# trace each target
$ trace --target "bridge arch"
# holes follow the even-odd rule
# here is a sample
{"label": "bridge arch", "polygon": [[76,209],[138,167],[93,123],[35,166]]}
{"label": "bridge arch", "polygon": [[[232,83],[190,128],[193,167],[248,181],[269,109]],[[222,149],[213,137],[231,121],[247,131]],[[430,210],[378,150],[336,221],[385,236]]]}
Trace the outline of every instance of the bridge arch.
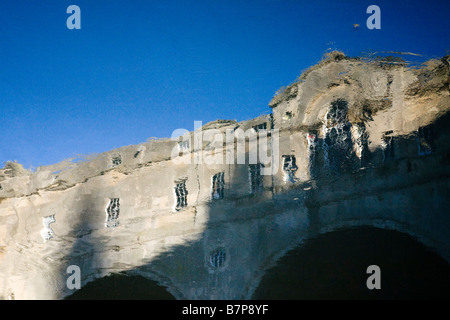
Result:
{"label": "bridge arch", "polygon": [[[354,225],[350,224],[329,230],[295,245],[267,269],[259,280],[249,298],[258,299],[387,299],[446,298],[450,297],[448,290],[450,282],[450,266],[447,261],[410,234],[398,230],[394,225],[374,227],[368,224]],[[366,281],[369,276],[366,272],[368,265],[379,265],[381,269],[381,290],[369,290],[366,286]]]}
{"label": "bridge arch", "polygon": [[112,273],[106,276],[97,278],[87,283],[77,291],[65,297],[66,300],[91,300],[89,299],[102,300],[164,300],[183,299],[182,294],[172,286],[167,280],[162,279],[151,272],[139,270],[134,270],[128,272]]}

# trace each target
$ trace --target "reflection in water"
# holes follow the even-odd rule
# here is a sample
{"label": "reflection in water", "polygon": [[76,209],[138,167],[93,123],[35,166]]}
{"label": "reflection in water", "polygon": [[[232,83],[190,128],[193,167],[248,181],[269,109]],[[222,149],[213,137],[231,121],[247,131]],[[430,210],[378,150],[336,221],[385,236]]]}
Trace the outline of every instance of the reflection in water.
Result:
{"label": "reflection in water", "polygon": [[[280,259],[275,267],[268,270],[254,294],[252,299],[425,299],[450,299],[450,265],[443,259],[408,235],[399,232],[368,227],[362,227],[331,232],[309,240]],[[76,300],[91,299],[112,299],[171,300],[175,298],[162,286],[153,281],[141,276],[130,276],[123,274],[113,274],[88,284],[67,298]],[[381,270],[381,290],[368,290],[365,282],[369,276],[366,272],[368,265],[378,265]]]}
{"label": "reflection in water", "polygon": [[[253,295],[253,299],[417,299],[421,298],[444,299],[450,299],[450,265],[439,256],[406,234],[369,227],[341,230],[322,235],[308,241],[279,260],[276,266],[268,271]],[[381,270],[381,290],[367,290],[366,281],[369,276],[366,272],[368,265],[378,265]]]}

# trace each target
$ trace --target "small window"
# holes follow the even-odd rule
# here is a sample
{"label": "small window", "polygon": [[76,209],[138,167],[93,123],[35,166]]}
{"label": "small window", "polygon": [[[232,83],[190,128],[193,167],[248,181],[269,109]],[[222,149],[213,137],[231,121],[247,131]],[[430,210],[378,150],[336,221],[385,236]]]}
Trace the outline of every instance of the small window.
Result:
{"label": "small window", "polygon": [[263,191],[263,177],[261,173],[262,167],[263,169],[263,164],[250,164],[249,167],[249,175],[250,189],[250,193],[252,194]]}
{"label": "small window", "polygon": [[265,122],[263,123],[262,123],[252,127],[255,131],[256,132],[263,131],[267,130],[267,123]]}
{"label": "small window", "polygon": [[427,126],[425,127],[421,127],[418,129],[416,134],[418,146],[418,154],[419,156],[428,155],[432,153],[433,151],[433,145],[432,147],[433,140],[433,133],[432,128],[431,126]]}
{"label": "small window", "polygon": [[307,138],[308,148],[311,150],[315,149],[316,146],[318,141],[317,134],[310,132],[306,135]]}
{"label": "small window", "polygon": [[389,135],[393,133],[393,131],[389,131],[384,133],[381,144],[381,148],[383,153],[383,162],[389,159],[393,159],[395,157],[394,148],[394,137]]}
{"label": "small window", "polygon": [[224,178],[224,172],[220,172],[216,174],[215,174],[212,179],[212,191],[211,198],[214,200],[223,199],[224,197],[224,189],[225,185]]}
{"label": "small window", "polygon": [[175,188],[174,187],[176,198],[176,202],[175,211],[179,211],[183,208],[187,207],[187,195],[188,193],[186,187],[186,180],[182,180],[182,181],[177,182]]}
{"label": "small window", "polygon": [[347,101],[340,99],[333,101],[330,107],[326,117],[327,119],[327,126],[329,127],[340,126],[346,125],[349,121],[348,120],[348,105]]}
{"label": "small window", "polygon": [[145,146],[139,146],[139,147],[136,151],[134,155],[134,158],[136,158],[146,149]]}
{"label": "small window", "polygon": [[308,132],[306,135],[308,147],[307,151],[308,157],[308,169],[310,178],[313,179],[315,178],[317,174],[316,157],[316,150],[318,143],[318,137],[316,132]]}
{"label": "small window", "polygon": [[44,241],[47,241],[53,238],[54,238],[54,232],[49,225],[55,222],[56,222],[55,216],[53,215],[42,218],[44,227],[41,231],[41,236],[43,237]]}
{"label": "small window", "polygon": [[120,209],[120,207],[119,198],[111,198],[108,206],[106,210],[106,221],[105,226],[109,228],[113,228],[118,226],[119,223],[118,220]]}
{"label": "small window", "polygon": [[285,181],[288,182],[294,183],[296,180],[295,174],[298,169],[298,168],[296,164],[296,160],[295,156],[291,155],[284,155],[283,158],[283,170],[285,174]]}
{"label": "small window", "polygon": [[134,158],[136,158],[140,156],[141,157],[142,157],[144,152],[146,148],[146,147],[141,145],[141,146],[138,147],[134,155]]}
{"label": "small window", "polygon": [[225,250],[222,248],[218,248],[210,254],[210,265],[214,268],[218,269],[224,267],[226,260],[227,257],[226,254]]}
{"label": "small window", "polygon": [[292,112],[286,112],[283,117],[283,120],[290,120],[292,117],[293,116]]}
{"label": "small window", "polygon": [[121,164],[122,162],[122,158],[120,154],[118,155],[116,155],[112,156],[111,161],[113,166],[117,166]]}
{"label": "small window", "polygon": [[190,141],[188,140],[183,140],[178,143],[179,151],[183,153],[190,152]]}

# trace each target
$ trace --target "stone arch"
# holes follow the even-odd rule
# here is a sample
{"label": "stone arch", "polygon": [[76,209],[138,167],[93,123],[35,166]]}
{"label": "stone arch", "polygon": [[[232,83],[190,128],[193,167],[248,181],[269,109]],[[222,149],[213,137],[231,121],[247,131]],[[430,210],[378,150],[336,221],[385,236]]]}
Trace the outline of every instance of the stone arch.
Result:
{"label": "stone arch", "polygon": [[112,300],[118,299],[123,300],[163,300],[184,299],[183,295],[174,287],[169,279],[163,276],[159,275],[152,271],[147,270],[143,270],[139,269],[112,273],[105,276],[96,278],[86,283],[78,290],[69,295],[65,295],[64,299],[69,300],[87,300],[91,299]]}
{"label": "stone arch", "polygon": [[323,134],[324,163],[328,170],[334,173],[341,173],[354,166],[353,147],[352,135],[351,131],[352,125],[349,120],[349,108],[348,101],[344,99],[334,99],[331,103],[326,114],[322,128]]}
{"label": "stone arch", "polygon": [[339,86],[324,90],[319,92],[312,98],[310,103],[305,107],[304,117],[302,123],[307,126],[312,126],[320,122],[324,122],[330,106],[333,101],[339,100],[343,100],[347,101],[349,109],[354,105],[357,99],[356,95],[359,94],[360,88],[354,85],[350,86]]}
{"label": "stone arch", "polygon": [[344,220],[329,224],[322,227],[317,234],[309,235],[303,235],[291,240],[287,246],[278,252],[270,256],[261,264],[261,268],[255,273],[245,292],[244,299],[253,299],[255,293],[266,273],[273,268],[288,254],[292,251],[302,247],[309,241],[313,240],[318,237],[341,230],[347,230],[363,228],[374,228],[382,230],[392,231],[406,235],[415,240],[416,242],[434,253],[448,264],[450,269],[450,256],[446,252],[442,250],[441,243],[430,238],[423,234],[419,234],[413,229],[409,223],[405,223],[398,220],[380,219],[352,219]]}
{"label": "stone arch", "polygon": [[[403,224],[392,221],[360,221],[343,223],[328,228],[315,237],[298,242],[274,258],[278,261],[269,261],[263,275],[259,274],[255,279],[247,298],[260,299],[374,299],[437,298],[450,297],[448,290],[448,284],[450,280],[450,264],[430,248],[431,240],[422,237],[418,237]],[[368,275],[365,268],[376,263],[381,264],[382,276],[384,269],[385,279],[383,289],[378,292],[368,290],[365,285]],[[296,290],[300,283],[307,284],[306,278],[316,275],[315,281],[303,286],[305,291],[301,287],[297,296],[287,291],[283,296],[283,290]],[[331,251],[332,260],[325,251],[310,248],[318,241],[327,244]],[[369,236],[361,242],[354,242],[358,250],[351,248],[352,242],[351,233]],[[354,253],[362,248],[368,251],[373,250],[377,253],[372,256],[369,251],[365,259],[359,260]],[[405,268],[405,264],[423,261],[426,270],[410,268]],[[291,263],[294,255],[298,255],[294,263],[301,261],[305,268],[300,268],[289,266],[284,268],[283,264]],[[349,248],[340,248],[335,236],[340,233],[345,238],[340,243],[349,244]],[[328,287],[321,282],[322,279],[334,281],[343,287],[337,291],[332,282]],[[339,266],[328,264],[332,261],[345,264],[350,260],[349,266],[340,271]],[[288,270],[309,271],[314,271],[307,275],[297,274],[290,275]],[[315,274],[314,269],[324,270],[324,266],[329,268],[330,274]],[[380,245],[385,236],[389,237],[386,243],[382,244],[378,247],[372,246],[372,238]],[[382,253],[386,248],[392,252],[386,252],[387,257],[383,260],[381,252],[376,252],[379,247]],[[387,265],[393,260],[400,266],[392,272],[393,265]],[[320,255],[324,251],[322,258],[326,261],[325,265],[320,265]],[[348,249],[351,254],[347,256],[339,256]],[[349,277],[348,270],[359,274]],[[398,283],[392,282],[398,274],[400,278]],[[422,278],[422,271],[431,273]],[[404,250],[404,245],[411,245],[412,247]],[[352,286],[358,286],[357,290],[351,291]],[[296,277],[300,278],[299,283],[294,282]],[[319,261],[316,267],[314,264],[314,259]],[[292,288],[283,287],[292,283]],[[405,270],[409,276],[401,275]],[[319,288],[314,289],[314,282]],[[408,289],[402,291],[404,285]],[[412,290],[410,296],[407,290]],[[412,256],[410,261],[407,254]],[[339,273],[334,277],[333,272]]]}

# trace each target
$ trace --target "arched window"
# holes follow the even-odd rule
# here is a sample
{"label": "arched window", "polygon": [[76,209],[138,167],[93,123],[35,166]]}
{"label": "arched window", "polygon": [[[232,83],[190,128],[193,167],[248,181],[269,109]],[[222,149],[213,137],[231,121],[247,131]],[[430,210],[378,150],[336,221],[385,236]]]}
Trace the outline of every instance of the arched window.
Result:
{"label": "arched window", "polygon": [[120,209],[120,207],[119,198],[111,198],[108,206],[106,210],[106,219],[105,226],[109,228],[112,228],[117,227],[119,223],[118,220]]}
{"label": "arched window", "polygon": [[43,223],[44,227],[41,231],[41,236],[43,237],[44,241],[47,241],[53,238],[54,238],[54,232],[50,226],[50,224],[57,222],[54,215],[50,215],[43,218]]}
{"label": "arched window", "polygon": [[224,197],[224,189],[225,185],[224,178],[224,172],[219,172],[212,177],[212,187],[211,198],[214,200],[223,199]]}
{"label": "arched window", "polygon": [[294,183],[296,180],[295,174],[298,169],[298,168],[296,164],[296,160],[295,156],[291,155],[283,155],[283,170],[285,174],[285,182],[289,182]]}
{"label": "arched window", "polygon": [[121,164],[122,162],[122,158],[120,154],[116,154],[111,157],[111,162],[113,166],[117,166]]}
{"label": "arched window", "polygon": [[419,156],[428,155],[432,153],[433,151],[433,144],[434,136],[433,127],[430,125],[424,127],[420,127],[417,131],[416,135],[418,146],[418,154]]}
{"label": "arched window", "polygon": [[330,171],[334,173],[339,173],[345,171],[350,168],[356,163],[354,155],[351,134],[351,124],[348,119],[348,102],[342,99],[339,99],[332,102],[327,114],[323,130],[324,130],[324,158],[325,165],[329,167]]}
{"label": "arched window", "polygon": [[262,167],[263,169],[263,164],[260,163],[256,164],[250,164],[249,167],[249,173],[250,193],[254,194],[263,190],[263,176],[261,173]]}
{"label": "arched window", "polygon": [[210,265],[214,268],[219,269],[223,267],[224,267],[226,259],[227,258],[225,250],[222,248],[218,248],[210,254]]}
{"label": "arched window", "polygon": [[176,199],[175,210],[178,211],[182,210],[183,208],[187,207],[187,195],[188,193],[186,187],[186,180],[181,180],[177,182],[176,181],[175,189],[174,187]]}

